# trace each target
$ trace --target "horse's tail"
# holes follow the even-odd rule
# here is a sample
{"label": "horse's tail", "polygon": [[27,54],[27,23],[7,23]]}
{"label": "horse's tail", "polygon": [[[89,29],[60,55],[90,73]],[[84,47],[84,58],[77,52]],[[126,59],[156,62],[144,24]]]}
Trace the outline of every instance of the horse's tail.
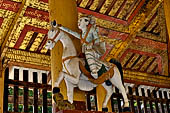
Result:
{"label": "horse's tail", "polygon": [[122,84],[124,85],[123,75],[123,71],[121,63],[117,60],[113,58],[108,62],[115,64],[117,67],[119,71],[121,76]]}

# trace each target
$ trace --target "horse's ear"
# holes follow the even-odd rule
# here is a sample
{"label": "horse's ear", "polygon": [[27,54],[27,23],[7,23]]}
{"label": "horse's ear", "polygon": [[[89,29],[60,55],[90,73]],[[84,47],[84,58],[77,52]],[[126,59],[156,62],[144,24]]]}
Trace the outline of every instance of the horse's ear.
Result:
{"label": "horse's ear", "polygon": [[53,27],[57,27],[57,23],[56,20],[52,20],[54,21],[51,21],[50,25]]}
{"label": "horse's ear", "polygon": [[53,22],[53,26],[56,26],[57,24],[55,19]]}

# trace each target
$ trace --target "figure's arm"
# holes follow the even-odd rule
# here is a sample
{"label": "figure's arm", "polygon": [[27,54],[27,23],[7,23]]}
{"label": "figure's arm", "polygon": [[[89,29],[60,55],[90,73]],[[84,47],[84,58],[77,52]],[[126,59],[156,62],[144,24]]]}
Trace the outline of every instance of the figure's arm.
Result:
{"label": "figure's arm", "polygon": [[74,36],[79,39],[80,39],[80,34],[71,30],[65,27],[61,26],[58,28]]}
{"label": "figure's arm", "polygon": [[98,28],[94,28],[94,29],[93,33],[92,31],[93,35],[95,42],[93,43],[98,44],[99,44],[100,41],[98,33]]}

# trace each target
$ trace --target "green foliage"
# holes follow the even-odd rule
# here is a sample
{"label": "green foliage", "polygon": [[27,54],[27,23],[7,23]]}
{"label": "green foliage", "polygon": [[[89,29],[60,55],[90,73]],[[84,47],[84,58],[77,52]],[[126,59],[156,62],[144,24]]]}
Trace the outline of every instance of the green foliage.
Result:
{"label": "green foliage", "polygon": [[33,106],[28,106],[28,110],[29,112],[33,112]]}
{"label": "green foliage", "polygon": [[14,93],[14,89],[10,87],[11,88],[8,88],[9,95],[13,95]]}
{"label": "green foliage", "polygon": [[29,97],[33,97],[33,90],[29,90],[28,93]]}
{"label": "green foliage", "polygon": [[48,106],[47,111],[48,109],[48,113],[52,113],[52,106]]}
{"label": "green foliage", "polygon": [[52,98],[52,92],[47,92],[47,98]]}
{"label": "green foliage", "polygon": [[137,107],[137,102],[134,102],[134,106]]}
{"label": "green foliage", "polygon": [[42,113],[42,106],[38,106],[38,113]]}
{"label": "green foliage", "polygon": [[23,89],[19,88],[18,91],[19,96],[22,96],[24,91]]}
{"label": "green foliage", "polygon": [[8,104],[8,111],[11,112],[12,112],[14,108],[13,104]]}
{"label": "green foliage", "polygon": [[18,106],[18,112],[23,112],[24,110],[23,111],[23,106],[24,105],[20,104]]}

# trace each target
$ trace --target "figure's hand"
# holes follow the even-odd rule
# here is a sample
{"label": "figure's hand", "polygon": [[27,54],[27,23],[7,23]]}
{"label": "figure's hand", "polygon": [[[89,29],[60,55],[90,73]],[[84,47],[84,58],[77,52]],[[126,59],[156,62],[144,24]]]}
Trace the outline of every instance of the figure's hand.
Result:
{"label": "figure's hand", "polygon": [[89,43],[87,46],[87,49],[92,49],[93,45],[93,43]]}

